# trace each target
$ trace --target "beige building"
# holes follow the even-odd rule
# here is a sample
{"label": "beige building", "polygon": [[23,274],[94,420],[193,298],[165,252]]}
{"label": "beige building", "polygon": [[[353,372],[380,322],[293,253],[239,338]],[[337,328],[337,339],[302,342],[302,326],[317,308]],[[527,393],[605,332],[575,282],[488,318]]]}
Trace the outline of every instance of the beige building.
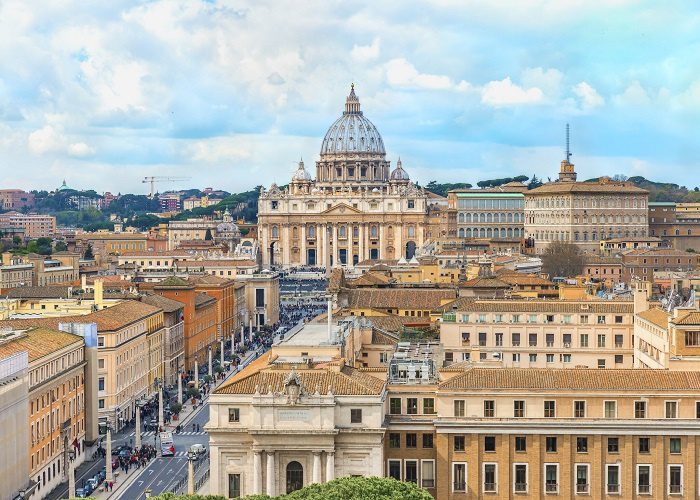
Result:
{"label": "beige building", "polygon": [[65,467],[70,449],[76,453],[76,464],[82,463],[85,457],[85,407],[85,343],[81,337],[68,333],[42,328],[35,328],[24,331],[15,331],[0,340],[0,359],[24,352],[28,355],[29,392],[28,397],[28,419],[24,426],[29,429],[29,438],[22,446],[29,449],[28,461],[24,468],[29,471],[30,478],[38,484],[32,498],[42,498],[57,485],[66,479]]}
{"label": "beige building", "polygon": [[4,231],[13,228],[22,228],[26,238],[34,239],[42,237],[52,237],[56,231],[56,219],[54,216],[35,214],[24,214],[17,212],[7,212],[0,215],[0,231]]}
{"label": "beige building", "polygon": [[573,243],[582,249],[597,252],[600,240],[609,240],[615,238],[628,238],[647,237],[649,228],[647,214],[648,192],[629,183],[614,181],[608,178],[602,178],[594,182],[577,182],[573,164],[564,159],[561,164],[561,169],[558,181],[548,183],[525,193],[525,235],[537,253],[541,253],[551,241],[563,241]]}
{"label": "beige building", "polygon": [[446,364],[470,361],[476,363],[480,361],[499,362],[500,366],[528,368],[631,368],[633,364],[634,305],[632,301],[611,300],[487,299],[460,298],[437,309],[435,313],[441,313],[440,340],[444,348]]}
{"label": "beige building", "polygon": [[[275,272],[263,272],[255,274],[239,276],[236,281],[245,285],[245,317],[241,324],[251,324],[257,328],[264,325],[272,325],[279,321],[280,290],[279,279],[279,274]],[[240,311],[240,307],[236,306],[237,311]]]}
{"label": "beige building", "polygon": [[428,197],[425,191],[412,183],[399,160],[395,169],[391,170],[382,139],[377,129],[363,114],[353,87],[346,101],[344,113],[329,128],[323,140],[314,181],[301,161],[288,187],[282,190],[275,183],[267,190],[262,190],[258,204],[258,237],[261,249],[263,266],[316,266],[328,269],[339,265],[351,267],[367,259],[397,259],[403,256],[410,259],[427,238],[428,210]]}
{"label": "beige building", "polygon": [[142,296],[142,302],[161,308],[164,314],[164,340],[163,347],[164,377],[166,385],[176,385],[178,373],[184,370],[184,312],[185,304],[162,296],[153,294]]}
{"label": "beige building", "polygon": [[207,236],[207,231],[213,237],[216,233],[217,226],[220,221],[201,218],[191,218],[184,221],[169,221],[167,230],[168,244],[168,250],[175,250],[181,241],[204,241]]}
{"label": "beige building", "polygon": [[29,386],[28,375],[28,355],[26,351],[0,358],[0,479],[0,498],[16,498],[21,491],[32,492],[36,486],[29,478],[29,428],[27,424],[29,417],[28,390]]}

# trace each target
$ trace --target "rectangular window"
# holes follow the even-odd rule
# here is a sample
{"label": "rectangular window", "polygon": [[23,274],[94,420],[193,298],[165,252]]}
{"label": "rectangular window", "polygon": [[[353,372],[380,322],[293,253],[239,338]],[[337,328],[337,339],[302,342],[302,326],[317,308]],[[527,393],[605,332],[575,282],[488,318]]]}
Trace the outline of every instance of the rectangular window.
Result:
{"label": "rectangular window", "polygon": [[681,495],[683,492],[683,465],[668,465],[668,493],[671,495]]}
{"label": "rectangular window", "polygon": [[615,354],[614,359],[615,364],[622,364],[624,361],[624,356],[622,355],[616,355]]}
{"label": "rectangular window", "polygon": [[238,408],[229,408],[229,422],[231,423],[235,423],[240,422],[240,409]]}
{"label": "rectangular window", "polygon": [[589,347],[588,334],[581,334],[580,337],[580,347],[585,348]]}
{"label": "rectangular window", "polygon": [[407,482],[418,483],[418,464],[417,460],[405,460],[405,473],[404,480]]}
{"label": "rectangular window", "polygon": [[623,335],[617,334],[614,336],[615,346],[617,348],[622,348],[623,346],[624,341],[623,340]]}
{"label": "rectangular window", "polygon": [[606,360],[604,359],[599,359],[597,360],[598,368],[601,369],[605,369],[606,367]]}
{"label": "rectangular window", "polygon": [[494,417],[495,415],[495,401],[493,400],[485,400],[484,403],[484,417]]}
{"label": "rectangular window", "polygon": [[487,452],[495,452],[496,450],[496,437],[494,436],[484,436],[484,451]]}
{"label": "rectangular window", "polygon": [[487,341],[486,336],[488,334],[481,332],[478,334],[478,338],[479,346],[486,346]]}
{"label": "rectangular window", "polygon": [[546,362],[549,363],[554,363],[554,354],[546,354]]}
{"label": "rectangular window", "polygon": [[651,465],[643,464],[639,464],[637,467],[637,494],[647,495],[651,493]]}
{"label": "rectangular window", "polygon": [[544,401],[544,416],[547,418],[552,418],[556,417],[556,402],[553,400],[548,400]]}
{"label": "rectangular window", "polygon": [[228,498],[237,498],[241,497],[241,474],[228,474]]}
{"label": "rectangular window", "polygon": [[587,437],[582,437],[580,436],[576,438],[576,451],[579,453],[587,453],[588,449],[588,441]]}
{"label": "rectangular window", "polygon": [[434,398],[424,398],[423,401],[423,414],[434,414],[435,412],[434,402]]}
{"label": "rectangular window", "polygon": [[466,407],[465,400],[455,400],[454,403],[454,416],[457,417],[464,417],[465,415],[465,411]]}
{"label": "rectangular window", "polygon": [[417,434],[415,433],[406,433],[405,438],[406,444],[406,448],[417,448]]}
{"label": "rectangular window", "polygon": [[401,414],[401,398],[390,398],[390,414],[395,415]]}
{"label": "rectangular window", "polygon": [[513,347],[517,347],[520,346],[520,333],[512,333],[512,342],[511,342]]}
{"label": "rectangular window", "polygon": [[597,319],[597,323],[600,324],[605,324],[606,322],[606,317],[603,315],[598,315]]}
{"label": "rectangular window", "polygon": [[605,418],[611,419],[616,418],[616,401],[604,401],[604,406]]}
{"label": "rectangular window", "polygon": [[350,412],[350,419],[351,423],[362,423],[362,409],[351,409]]}
{"label": "rectangular window", "polygon": [[521,418],[525,416],[525,401],[521,400],[515,400],[514,403],[514,417],[517,418]]}
{"label": "rectangular window", "polygon": [[673,437],[669,438],[669,452],[673,454],[680,454],[681,452],[681,438],[679,437]]}
{"label": "rectangular window", "polygon": [[619,438],[617,437],[608,437],[607,442],[607,447],[608,453],[619,453]]}
{"label": "rectangular window", "polygon": [[483,493],[497,493],[497,464],[493,463],[483,463]]}
{"label": "rectangular window", "polygon": [[545,464],[545,493],[550,494],[554,494],[558,493],[559,464]]}
{"label": "rectangular window", "polygon": [[665,418],[678,418],[677,415],[677,401],[666,401],[665,404]]}
{"label": "rectangular window", "polygon": [[536,347],[537,345],[537,334],[535,333],[530,333],[528,337],[528,343],[530,347]]}
{"label": "rectangular window", "polygon": [[455,435],[453,439],[453,441],[454,451],[465,451],[465,436],[461,435]]}
{"label": "rectangular window", "polygon": [[527,493],[528,489],[528,464],[519,464],[517,463],[513,465],[513,482],[514,480],[513,489],[514,493]]}
{"label": "rectangular window", "polygon": [[425,448],[433,448],[434,442],[433,434],[425,433],[423,434],[422,435],[422,447]]}
{"label": "rectangular window", "polygon": [[575,468],[576,480],[576,494],[588,494],[589,490],[589,464],[576,464]]}
{"label": "rectangular window", "polygon": [[467,463],[453,463],[452,472],[452,485],[453,491],[458,492],[462,492],[466,491],[466,471]]}
{"label": "rectangular window", "polygon": [[104,377],[99,377],[98,380],[98,391],[104,391],[105,389],[105,381]]}
{"label": "rectangular window", "polygon": [[577,418],[585,418],[586,416],[586,405],[585,401],[579,401],[581,400],[577,401],[574,401],[574,417]]}
{"label": "rectangular window", "polygon": [[514,447],[516,452],[525,452],[527,451],[527,447],[526,436],[517,436],[513,439],[515,439]]}
{"label": "rectangular window", "polygon": [[392,448],[400,448],[401,444],[400,434],[398,433],[390,433],[389,436],[389,447]]}
{"label": "rectangular window", "polygon": [[597,339],[597,346],[600,348],[604,348],[606,345],[606,335],[604,334],[598,334]]}
{"label": "rectangular window", "polygon": [[416,398],[407,398],[407,414],[412,415],[418,414],[418,399]]}
{"label": "rectangular window", "polygon": [[388,460],[388,476],[397,480],[400,481],[402,480],[401,468],[401,460]]}
{"label": "rectangular window", "polygon": [[546,436],[546,452],[552,453],[556,453],[557,451],[557,437],[555,436]]}
{"label": "rectangular window", "polygon": [[421,484],[423,488],[435,488],[435,461],[431,459],[432,460],[421,460]]}
{"label": "rectangular window", "polygon": [[606,492],[609,494],[620,494],[620,466],[615,464],[606,464]]}
{"label": "rectangular window", "polygon": [[696,402],[696,418],[699,419],[700,419],[700,401]]}
{"label": "rectangular window", "polygon": [[639,453],[645,454],[646,453],[650,453],[650,438],[646,437],[640,437],[639,440],[639,444],[638,449]]}
{"label": "rectangular window", "polygon": [[646,418],[646,402],[644,401],[634,401],[635,418]]}

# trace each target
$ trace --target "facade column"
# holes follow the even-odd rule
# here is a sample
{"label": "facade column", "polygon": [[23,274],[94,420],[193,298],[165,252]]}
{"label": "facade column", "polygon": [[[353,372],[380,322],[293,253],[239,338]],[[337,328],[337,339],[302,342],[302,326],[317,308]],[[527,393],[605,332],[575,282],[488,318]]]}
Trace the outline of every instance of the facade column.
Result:
{"label": "facade column", "polygon": [[263,252],[262,263],[264,267],[270,265],[269,258],[268,242],[267,233],[267,225],[262,225],[258,228],[259,234],[259,238],[261,242],[261,248],[258,250]]}
{"label": "facade column", "polygon": [[386,259],[387,257],[385,254],[385,237],[384,224],[380,222],[379,227],[379,259]]}
{"label": "facade column", "polygon": [[254,451],[253,462],[253,494],[259,495],[262,494],[262,470],[261,461],[262,451]]}
{"label": "facade column", "polygon": [[274,483],[275,485],[274,476],[274,472],[275,468],[274,457],[275,457],[274,452],[267,451],[266,472],[266,494],[269,496],[274,496]]}
{"label": "facade column", "polygon": [[403,246],[403,240],[402,235],[403,229],[403,225],[402,221],[401,221],[394,225],[394,236],[395,258],[400,259],[403,255],[405,258],[405,250]]}
{"label": "facade column", "polygon": [[325,266],[324,244],[325,240],[324,235],[324,226],[320,224],[316,224],[316,266],[321,267]]}
{"label": "facade column", "polygon": [[331,270],[330,260],[331,254],[330,241],[331,243],[329,231],[328,227],[324,224],[323,228],[324,236],[324,257],[325,261],[324,262],[327,274],[329,274]]}
{"label": "facade column", "polygon": [[178,403],[182,405],[183,404],[182,387],[182,375],[178,365],[177,372],[177,381],[178,399]]}
{"label": "facade column", "polygon": [[338,236],[338,228],[337,223],[333,223],[332,227],[333,243],[333,254],[332,264],[335,268],[340,264],[339,259]]}
{"label": "facade column", "polygon": [[199,371],[198,361],[199,360],[195,359],[194,368],[194,388],[199,389]]}
{"label": "facade column", "polygon": [[312,483],[321,483],[321,459],[320,452],[314,450],[313,455],[312,481]]}
{"label": "facade column", "polygon": [[286,267],[290,266],[291,262],[290,254],[291,244],[289,226],[286,222],[282,228],[282,235],[283,241],[282,245],[283,249],[282,260],[283,258],[282,266]]}
{"label": "facade column", "polygon": [[111,444],[111,431],[108,427],[106,434],[106,458],[107,456],[106,465],[105,480],[110,482],[114,480],[113,474],[111,456],[112,447]]}
{"label": "facade column", "polygon": [[307,235],[306,234],[307,229],[306,224],[301,224],[301,232],[300,236],[301,238],[300,251],[300,255],[299,264],[303,266],[307,264],[307,258],[306,239]]}
{"label": "facade column", "polygon": [[141,447],[141,426],[140,411],[140,407],[138,404],[136,408],[135,423],[135,447],[138,451]]}
{"label": "facade column", "polygon": [[364,222],[360,222],[358,230],[358,262],[362,262],[364,259]]}
{"label": "facade column", "polygon": [[326,482],[334,480],[335,476],[335,465],[334,452],[326,452]]}

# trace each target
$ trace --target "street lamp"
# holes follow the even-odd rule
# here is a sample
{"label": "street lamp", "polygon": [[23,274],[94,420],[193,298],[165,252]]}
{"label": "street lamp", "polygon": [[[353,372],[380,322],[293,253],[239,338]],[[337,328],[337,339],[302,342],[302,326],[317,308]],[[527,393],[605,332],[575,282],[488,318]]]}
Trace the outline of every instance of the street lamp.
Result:
{"label": "street lamp", "polygon": [[196,453],[190,450],[187,455],[188,461],[188,495],[194,495],[194,462],[197,457]]}
{"label": "street lamp", "polygon": [[[76,456],[76,451],[72,448],[68,453],[69,458],[68,471],[69,492],[68,494],[69,498],[75,498],[76,492],[74,463],[73,463]],[[65,463],[64,468],[65,470]]]}

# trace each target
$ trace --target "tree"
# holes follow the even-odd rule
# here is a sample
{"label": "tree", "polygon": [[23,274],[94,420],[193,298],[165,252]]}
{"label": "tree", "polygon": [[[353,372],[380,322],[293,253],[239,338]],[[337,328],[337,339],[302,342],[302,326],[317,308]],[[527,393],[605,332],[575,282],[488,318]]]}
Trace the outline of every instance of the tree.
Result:
{"label": "tree", "polygon": [[216,374],[223,372],[224,370],[223,366],[219,365],[218,365],[214,368],[214,372],[218,373]]}
{"label": "tree", "polygon": [[85,260],[93,260],[94,258],[94,256],[91,243],[88,243],[87,247],[83,256]]}
{"label": "tree", "polygon": [[188,388],[186,393],[188,398],[195,398],[199,397],[199,390],[194,387],[189,387],[191,388]]}
{"label": "tree", "polygon": [[542,181],[533,174],[532,178],[528,184],[528,189],[533,189],[538,187],[542,185],[543,183]]}
{"label": "tree", "polygon": [[542,255],[542,271],[550,276],[550,278],[557,277],[575,277],[582,273],[584,262],[584,258],[578,247],[573,244],[560,241],[556,241],[549,244]]}
{"label": "tree", "polygon": [[181,404],[177,402],[172,402],[170,405],[170,410],[174,415],[178,415],[182,410],[182,404]]}
{"label": "tree", "polygon": [[67,247],[66,243],[62,241],[57,241],[54,247],[54,248],[56,252],[60,252],[67,251]]}
{"label": "tree", "polygon": [[207,229],[205,235],[205,239],[206,241],[210,241],[213,239],[212,234],[210,229]]}
{"label": "tree", "polygon": [[[392,478],[378,477],[344,477],[322,484],[311,484],[291,493],[274,497],[280,500],[416,500],[432,500],[433,498],[427,491],[418,487],[415,483],[398,481]],[[224,499],[223,497],[207,496],[177,496],[170,493],[166,493],[154,498],[161,500],[183,500],[187,499],[212,500]],[[247,500],[272,500],[272,497],[265,495],[252,495],[243,497]]]}

